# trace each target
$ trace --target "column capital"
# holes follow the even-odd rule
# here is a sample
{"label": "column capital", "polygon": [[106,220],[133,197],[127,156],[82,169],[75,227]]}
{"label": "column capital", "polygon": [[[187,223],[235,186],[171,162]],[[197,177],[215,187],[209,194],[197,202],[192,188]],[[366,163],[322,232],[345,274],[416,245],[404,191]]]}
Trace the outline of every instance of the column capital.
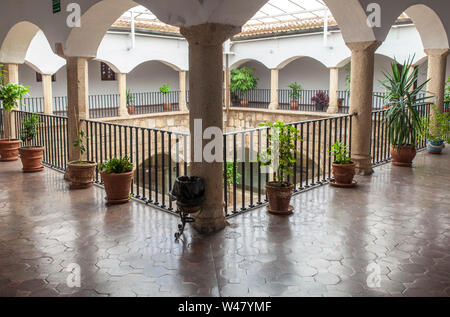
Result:
{"label": "column capital", "polygon": [[187,39],[190,44],[205,46],[215,46],[220,45],[233,35],[237,34],[241,31],[240,27],[229,25],[214,23],[207,23],[188,27],[180,27],[180,33]]}
{"label": "column capital", "polygon": [[427,56],[444,57],[446,57],[450,52],[450,50],[448,49],[425,49],[424,51]]}
{"label": "column capital", "polygon": [[375,50],[383,43],[380,41],[364,41],[362,42],[353,42],[345,43],[349,49],[353,52],[360,52],[364,51],[375,52]]}

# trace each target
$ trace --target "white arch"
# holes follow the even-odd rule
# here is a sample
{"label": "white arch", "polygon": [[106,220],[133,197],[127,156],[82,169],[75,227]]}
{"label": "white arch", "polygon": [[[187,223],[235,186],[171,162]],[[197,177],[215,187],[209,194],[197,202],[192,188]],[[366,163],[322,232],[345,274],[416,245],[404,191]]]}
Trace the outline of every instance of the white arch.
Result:
{"label": "white arch", "polygon": [[327,68],[327,65],[323,62],[315,57],[311,56],[303,55],[298,55],[286,59],[279,64],[277,68],[280,69],[284,68],[286,66],[290,63],[298,59],[303,58],[309,58],[321,64],[322,66]]}
{"label": "white arch", "polygon": [[181,68],[167,61],[159,59],[150,59],[142,61],[140,63],[135,65],[129,72],[131,72],[137,68],[145,63],[150,62],[159,62],[165,65],[170,67],[171,68],[175,71],[177,71],[177,72],[182,70]]}
{"label": "white arch", "polygon": [[5,38],[1,46],[0,51],[0,61],[7,63],[13,63],[20,64],[24,63],[27,52],[30,45],[33,39],[39,31],[39,27],[32,23],[27,21],[23,21],[16,24],[10,29]]}
{"label": "white arch", "polygon": [[230,65],[230,69],[234,69],[238,68],[244,64],[251,61],[254,61],[260,64],[261,64],[268,69],[270,69],[268,65],[266,65],[263,61],[253,58],[242,58],[237,61],[233,62],[234,63]]}
{"label": "white arch", "polygon": [[420,35],[423,45],[425,49],[448,49],[449,45],[448,36],[442,21],[435,11],[428,6],[423,4],[418,4],[410,7],[405,11],[414,23]]}

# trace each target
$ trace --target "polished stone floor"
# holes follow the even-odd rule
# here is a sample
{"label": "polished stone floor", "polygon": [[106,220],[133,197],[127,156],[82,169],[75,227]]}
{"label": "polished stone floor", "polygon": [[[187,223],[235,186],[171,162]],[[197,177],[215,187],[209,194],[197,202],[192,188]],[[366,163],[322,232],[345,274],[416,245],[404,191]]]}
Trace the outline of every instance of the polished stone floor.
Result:
{"label": "polished stone floor", "polygon": [[[376,168],[373,177],[358,177],[359,185],[356,189],[338,189],[325,186],[295,196],[295,215],[288,217],[269,216],[264,209],[252,211],[229,220],[229,226],[221,232],[208,236],[201,236],[189,229],[183,242],[175,243],[173,237],[178,221],[174,216],[136,202],[114,207],[105,207],[103,190],[99,188],[70,192],[60,173],[48,169],[40,174],[21,174],[20,163],[0,163],[0,296],[380,296],[450,296],[450,146],[439,156],[420,152],[412,169],[384,165]],[[81,267],[81,288],[67,286],[68,268],[73,262]]]}

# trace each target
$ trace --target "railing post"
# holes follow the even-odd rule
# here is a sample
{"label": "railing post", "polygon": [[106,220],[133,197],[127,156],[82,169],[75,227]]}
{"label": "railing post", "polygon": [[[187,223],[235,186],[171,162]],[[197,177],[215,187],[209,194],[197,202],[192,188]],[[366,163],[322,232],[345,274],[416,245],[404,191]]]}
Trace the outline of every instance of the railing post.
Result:
{"label": "railing post", "polygon": [[187,111],[186,92],[186,71],[179,70],[179,86],[180,90],[179,99],[179,110],[182,111]]}
{"label": "railing post", "polygon": [[278,92],[279,86],[279,69],[271,69],[271,100],[269,105],[269,109],[274,110],[279,108],[279,90]]}
{"label": "railing post", "polygon": [[123,73],[119,73],[117,74],[118,82],[119,97],[118,114],[121,118],[122,117],[128,116],[127,103],[127,85],[126,81],[127,77],[127,74]]}
{"label": "railing post", "polygon": [[331,67],[330,69],[329,67],[330,73],[330,77],[329,98],[329,107],[327,112],[330,113],[339,113],[338,96],[339,72],[339,68],[337,67]]}
{"label": "railing post", "polygon": [[352,147],[352,159],[355,163],[357,173],[361,175],[369,175],[373,173],[370,154],[372,113],[372,104],[374,65],[374,53],[381,43],[377,41],[370,41],[366,42],[361,42],[345,43],[351,49],[351,82],[350,105],[350,114],[357,114],[354,120],[351,143]]}
{"label": "railing post", "polygon": [[42,79],[43,99],[43,110],[44,114],[47,114],[52,115],[53,113],[53,107],[52,86],[52,75],[50,74],[42,74]]}
{"label": "railing post", "polygon": [[[5,138],[15,138],[15,121],[13,112],[9,112],[3,109],[3,129]],[[3,67],[5,72],[4,76],[4,80],[5,84],[8,83],[19,84],[19,79],[18,64],[4,63],[0,63],[4,65]]]}

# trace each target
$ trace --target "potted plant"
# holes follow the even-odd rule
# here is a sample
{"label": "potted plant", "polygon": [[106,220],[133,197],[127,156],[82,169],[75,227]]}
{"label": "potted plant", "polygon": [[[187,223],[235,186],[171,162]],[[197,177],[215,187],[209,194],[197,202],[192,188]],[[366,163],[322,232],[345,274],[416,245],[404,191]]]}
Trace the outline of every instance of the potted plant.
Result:
{"label": "potted plant", "polygon": [[[42,164],[44,147],[39,145],[37,146],[22,146],[19,150],[20,156],[22,163],[23,167],[23,171],[28,173],[37,172],[43,171],[44,168]],[[40,119],[38,115],[34,114],[33,115],[26,117],[22,122],[23,129],[21,134],[21,138],[22,142],[26,144],[30,144],[34,140],[38,133],[40,124]]]}
{"label": "potted plant", "polygon": [[13,161],[18,160],[19,149],[21,140],[12,138],[13,131],[11,123],[13,119],[12,110],[17,106],[19,102],[24,96],[28,94],[29,90],[27,87],[20,85],[11,83],[7,83],[7,84],[0,87],[0,100],[3,104],[3,119],[7,126],[6,128],[8,133],[8,139],[0,139],[0,161]]}
{"label": "potted plant", "polygon": [[[169,94],[170,90],[170,85],[168,84],[163,84],[159,89],[160,93],[162,94],[164,99],[166,99],[165,97]],[[170,111],[172,110],[172,106],[170,102],[165,102],[164,101],[163,106],[164,111]]]}
{"label": "potted plant", "polygon": [[323,90],[319,90],[315,93],[317,94],[311,98],[311,100],[314,104],[315,102],[315,107],[316,111],[323,111],[325,107],[326,108],[327,108],[329,104],[329,97]]}
{"label": "potted plant", "polygon": [[289,95],[291,100],[290,103],[290,109],[293,110],[298,110],[299,108],[300,93],[302,89],[301,85],[297,84],[297,82],[296,82],[289,84],[288,88],[290,88]]}
{"label": "potted plant", "polygon": [[73,146],[78,149],[80,158],[78,161],[73,161],[68,163],[69,177],[71,182],[70,189],[83,189],[91,187],[93,184],[94,175],[97,163],[90,161],[83,161],[82,157],[86,150],[84,143],[87,138],[83,130],[79,130],[78,133],[78,139],[73,141]]}
{"label": "potted plant", "polygon": [[294,185],[288,181],[288,177],[293,175],[291,165],[296,162],[295,157],[296,148],[295,144],[296,140],[301,140],[299,132],[294,126],[286,124],[277,120],[275,123],[266,122],[259,125],[265,127],[270,130],[267,134],[268,141],[267,150],[261,154],[258,154],[258,160],[262,166],[266,166],[271,167],[274,172],[274,181],[267,182],[265,186],[269,203],[268,212],[281,215],[287,215],[293,213],[293,208],[290,204],[290,200],[292,196]]}
{"label": "potted plant", "polygon": [[101,177],[103,181],[106,193],[106,199],[109,204],[117,204],[129,202],[131,185],[133,177],[133,164],[126,155],[125,157],[113,158],[105,163],[99,165]]}
{"label": "potted plant", "polygon": [[422,118],[422,124],[423,128],[419,135],[426,140],[426,144],[428,152],[434,154],[440,154],[444,146],[444,142],[450,143],[450,113],[440,113],[437,107],[433,105],[432,108],[432,114],[428,117],[426,116]]}
{"label": "potted plant", "polygon": [[[233,167],[234,166],[233,162],[227,161],[223,166],[223,171],[226,172],[226,184],[222,184],[227,186],[227,200],[228,204],[232,201],[233,185],[234,178]],[[237,170],[237,166],[235,166],[235,172],[236,184],[239,184],[242,176]],[[227,208],[227,207],[224,201],[224,207]]]}
{"label": "potted plant", "polygon": [[334,178],[330,182],[331,185],[341,187],[352,187],[356,185],[356,183],[353,179],[355,174],[355,163],[351,161],[351,159],[349,155],[348,146],[338,141],[339,142],[334,143],[328,151],[330,153],[330,157],[334,158],[332,165],[332,169]]}
{"label": "potted plant", "polygon": [[231,74],[230,87],[232,93],[241,92],[241,98],[240,103],[242,107],[248,107],[248,102],[247,95],[248,91],[252,90],[257,88],[257,84],[259,79],[253,75],[254,69],[246,67],[241,67],[243,68],[231,70]]}
{"label": "potted plant", "polygon": [[135,110],[134,99],[132,95],[130,90],[127,90],[126,95],[126,103],[128,112],[130,115],[134,114]]}
{"label": "potted plant", "polygon": [[411,167],[416,153],[415,145],[417,144],[418,136],[421,132],[422,128],[422,121],[415,106],[430,97],[419,97],[420,92],[428,82],[428,80],[414,88],[414,83],[418,77],[418,70],[410,71],[412,66],[412,60],[410,57],[402,67],[398,67],[397,61],[391,64],[391,74],[383,72],[385,80],[380,82],[386,90],[386,94],[379,96],[384,98],[390,106],[385,112],[384,120],[387,126],[390,141],[392,145],[391,152],[394,165],[399,166]]}

